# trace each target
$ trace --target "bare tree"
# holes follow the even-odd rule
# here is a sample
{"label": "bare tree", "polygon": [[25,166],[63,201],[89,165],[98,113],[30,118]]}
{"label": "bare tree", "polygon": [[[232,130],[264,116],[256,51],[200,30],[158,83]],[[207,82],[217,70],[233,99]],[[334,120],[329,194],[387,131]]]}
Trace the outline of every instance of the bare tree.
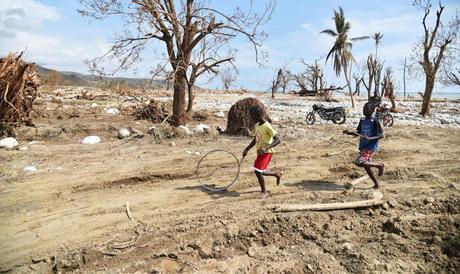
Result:
{"label": "bare tree", "polygon": [[355,89],[354,94],[358,94],[356,95],[360,96],[360,90],[361,84],[363,81],[363,76],[359,74],[355,74],[354,73],[353,78],[355,81]]}
{"label": "bare tree", "polygon": [[394,95],[394,91],[393,72],[390,66],[385,71],[382,84],[382,95],[386,97],[390,100],[391,104],[391,106],[390,111],[395,112],[397,112],[396,101],[396,99]]}
{"label": "bare tree", "polygon": [[233,85],[237,78],[238,71],[234,68],[229,67],[225,68],[219,72],[219,75],[222,82],[225,90],[228,91],[231,86]]}
{"label": "bare tree", "polygon": [[[110,73],[132,68],[141,58],[143,52],[150,42],[156,41],[163,44],[167,53],[164,62],[153,74],[170,65],[173,72],[174,85],[173,106],[173,116],[175,125],[181,125],[185,123],[185,94],[187,86],[197,79],[192,79],[192,56],[202,49],[198,46],[205,40],[218,42],[222,45],[226,45],[229,41],[238,36],[246,37],[255,51],[256,62],[259,62],[259,49],[265,35],[259,31],[261,25],[269,19],[274,7],[274,1],[269,0],[263,12],[257,13],[251,5],[247,10],[237,6],[232,13],[223,12],[212,7],[208,1],[202,0],[184,0],[180,1],[168,0],[133,0],[129,1],[117,0],[79,0],[82,6],[81,15],[98,20],[104,19],[110,16],[120,16],[124,22],[124,28],[115,39],[112,47],[106,54],[89,62],[91,70],[96,73],[104,72],[97,66],[109,59],[119,60],[119,66]],[[232,60],[227,55],[215,60],[215,54],[211,59],[205,58],[201,60],[207,63],[203,67],[209,69],[217,62],[223,63]],[[197,71],[194,78],[201,76]],[[194,63],[197,68],[199,63]]]}
{"label": "bare tree", "polygon": [[430,28],[427,21],[431,11],[432,5],[430,0],[414,0],[413,5],[420,8],[424,11],[424,15],[422,21],[424,32],[421,42],[419,42],[414,46],[411,59],[420,65],[423,70],[425,81],[425,90],[423,94],[423,101],[420,115],[425,116],[430,114],[430,102],[438,71],[443,63],[446,55],[450,50],[452,45],[456,38],[460,24],[458,18],[456,18],[447,24],[443,24],[441,18],[445,8],[440,1],[439,6],[436,12],[436,17],[434,27]]}
{"label": "bare tree", "polygon": [[364,77],[362,82],[366,89],[368,94],[368,101],[371,101],[372,94],[372,90],[374,92],[374,96],[375,96],[379,95],[380,81],[383,68],[383,62],[381,62],[376,59],[370,54],[367,59],[365,71],[364,76],[367,76],[367,79]]}

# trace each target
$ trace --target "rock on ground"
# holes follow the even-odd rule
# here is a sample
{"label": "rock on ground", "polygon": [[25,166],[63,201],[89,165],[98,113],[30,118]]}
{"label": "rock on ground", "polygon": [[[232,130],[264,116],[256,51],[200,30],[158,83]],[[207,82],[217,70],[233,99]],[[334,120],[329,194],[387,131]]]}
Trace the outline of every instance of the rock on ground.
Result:
{"label": "rock on ground", "polygon": [[12,137],[8,137],[1,140],[0,141],[0,148],[4,148],[11,149],[17,146],[19,146],[19,142],[14,138]]}
{"label": "rock on ground", "polygon": [[119,139],[123,139],[130,136],[131,134],[130,130],[126,128],[120,128],[118,131],[117,136]]}
{"label": "rock on ground", "polygon": [[84,138],[81,142],[82,144],[91,145],[96,144],[101,142],[101,141],[100,137],[96,136],[88,136]]}
{"label": "rock on ground", "polygon": [[116,108],[110,108],[108,109],[107,109],[106,113],[116,115],[120,113],[120,111]]}
{"label": "rock on ground", "polygon": [[210,127],[204,124],[200,124],[196,126],[193,130],[193,132],[198,133],[204,133],[209,131]]}

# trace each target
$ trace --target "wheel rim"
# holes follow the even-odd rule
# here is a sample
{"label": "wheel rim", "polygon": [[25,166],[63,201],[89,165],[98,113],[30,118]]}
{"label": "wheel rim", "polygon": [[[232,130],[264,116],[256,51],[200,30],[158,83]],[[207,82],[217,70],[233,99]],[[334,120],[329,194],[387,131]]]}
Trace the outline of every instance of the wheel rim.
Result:
{"label": "wheel rim", "polygon": [[[240,173],[240,166],[241,164],[238,158],[237,158],[235,154],[229,151],[221,149],[218,149],[210,151],[209,152],[202,156],[198,163],[196,167],[195,174],[196,177],[200,185],[205,189],[209,191],[214,192],[224,191],[226,190],[236,182],[239,177]],[[231,182],[227,185],[223,187],[210,187],[210,186],[203,183],[199,178],[199,172],[200,166],[204,159],[209,155],[217,152],[223,152],[229,154],[236,160],[237,166],[237,171],[235,176]]]}
{"label": "wheel rim", "polygon": [[308,113],[310,114],[307,114],[306,120],[307,124],[313,124],[315,122],[315,118],[313,113]]}

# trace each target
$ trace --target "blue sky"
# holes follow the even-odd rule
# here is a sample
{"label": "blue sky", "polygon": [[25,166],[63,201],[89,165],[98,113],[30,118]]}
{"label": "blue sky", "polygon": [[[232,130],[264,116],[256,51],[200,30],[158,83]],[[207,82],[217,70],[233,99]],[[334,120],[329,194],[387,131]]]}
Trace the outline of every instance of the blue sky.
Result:
{"label": "blue sky", "polygon": [[[398,91],[402,93],[402,61],[410,54],[413,44],[422,33],[421,19],[423,14],[411,5],[412,1],[406,0],[339,1],[335,0],[312,1],[302,0],[278,0],[271,20],[262,27],[269,35],[263,46],[269,57],[262,69],[256,64],[253,52],[246,42],[240,39],[233,41],[230,46],[238,49],[236,63],[240,72],[234,88],[244,87],[253,90],[265,90],[269,88],[272,79],[279,68],[285,66],[293,72],[301,72],[305,67],[298,61],[302,57],[306,62],[311,63],[318,59],[325,68],[328,83],[344,86],[345,80],[341,77],[335,77],[330,63],[325,64],[323,59],[333,43],[332,38],[318,33],[322,30],[333,27],[331,18],[334,10],[340,5],[344,10],[346,18],[352,23],[351,36],[369,35],[380,31],[384,36],[380,50],[380,57],[385,60],[385,65],[393,68]],[[110,46],[110,41],[116,31],[120,29],[122,22],[117,18],[111,18],[104,21],[88,21],[77,13],[80,1],[74,0],[0,0],[0,55],[4,55],[8,52],[27,49],[26,59],[48,67],[66,71],[88,72],[87,68],[83,61],[100,55]],[[148,48],[141,63],[134,69],[119,74],[123,76],[146,77],[164,47],[160,44]],[[364,63],[368,54],[374,51],[373,39],[354,43],[353,51],[358,67]],[[451,18],[460,8],[459,0],[443,0],[446,7],[444,18]],[[250,0],[225,1],[210,1],[215,6],[220,9],[231,9],[239,4],[244,5]],[[412,80],[408,82],[408,92],[417,92],[423,89],[422,81]],[[201,81],[202,85],[209,87],[223,87],[217,79],[211,82]],[[437,85],[435,92],[455,92],[454,88],[447,88]],[[262,9],[265,1],[255,0],[256,8]]]}

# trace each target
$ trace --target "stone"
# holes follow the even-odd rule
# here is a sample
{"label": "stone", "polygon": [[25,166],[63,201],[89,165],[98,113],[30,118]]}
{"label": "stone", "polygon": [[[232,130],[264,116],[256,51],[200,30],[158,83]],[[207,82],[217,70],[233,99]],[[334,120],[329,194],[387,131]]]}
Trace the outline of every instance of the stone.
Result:
{"label": "stone", "polygon": [[440,119],[441,124],[451,124],[451,121],[447,119],[443,118]]}
{"label": "stone", "polygon": [[424,200],[425,204],[429,204],[434,202],[436,200],[432,197],[428,197]]}
{"label": "stone", "polygon": [[92,109],[93,108],[95,108],[99,105],[96,103],[95,103],[91,104]]}
{"label": "stone", "polygon": [[385,210],[388,210],[389,208],[388,202],[387,204],[386,202],[382,204],[382,208]]}
{"label": "stone", "polygon": [[19,146],[19,142],[14,138],[12,137],[8,137],[0,140],[0,148],[2,148],[11,149],[16,147]]}
{"label": "stone", "polygon": [[434,237],[433,235],[432,242],[434,244],[436,244],[441,245],[442,243],[442,238],[440,236],[436,235]]}
{"label": "stone", "polygon": [[175,145],[177,144],[173,141],[169,144],[173,147],[177,146]]}
{"label": "stone", "polygon": [[35,165],[30,165],[26,167],[23,169],[25,172],[33,172],[37,171],[37,169]]}
{"label": "stone", "polygon": [[131,134],[130,130],[126,128],[120,128],[118,131],[117,135],[118,139],[123,139],[130,136]]}
{"label": "stone", "polygon": [[390,197],[388,201],[388,203],[392,208],[393,206],[393,208],[397,206],[397,204],[396,200]]}
{"label": "stone", "polygon": [[347,242],[348,243],[344,243],[342,247],[343,247],[344,250],[348,251],[352,251],[352,244]]}
{"label": "stone", "polygon": [[209,132],[210,127],[204,124],[200,124],[196,126],[193,130],[194,133],[205,133]]}
{"label": "stone", "polygon": [[24,146],[23,146],[19,148],[20,151],[24,151],[28,150],[28,147]]}
{"label": "stone", "polygon": [[174,134],[178,137],[183,137],[189,135],[191,135],[192,134],[188,127],[184,126],[179,126],[174,129]]}
{"label": "stone", "polygon": [[121,112],[116,108],[108,108],[106,111],[107,114],[117,115]]}
{"label": "stone", "polygon": [[229,225],[227,230],[227,234],[230,238],[237,237],[239,234],[239,228],[236,224],[232,224],[230,225]]}
{"label": "stone", "polygon": [[214,116],[220,118],[224,118],[225,117],[225,113],[221,111],[217,112],[216,113],[215,111]]}
{"label": "stone", "polygon": [[257,252],[257,246],[254,245],[252,246],[248,249],[247,253],[249,257],[254,258],[256,256]]}
{"label": "stone", "polygon": [[82,144],[91,145],[96,144],[101,142],[101,141],[100,137],[96,136],[88,136],[84,138],[81,142]]}
{"label": "stone", "polygon": [[455,118],[455,122],[456,124],[460,124],[460,118]]}

